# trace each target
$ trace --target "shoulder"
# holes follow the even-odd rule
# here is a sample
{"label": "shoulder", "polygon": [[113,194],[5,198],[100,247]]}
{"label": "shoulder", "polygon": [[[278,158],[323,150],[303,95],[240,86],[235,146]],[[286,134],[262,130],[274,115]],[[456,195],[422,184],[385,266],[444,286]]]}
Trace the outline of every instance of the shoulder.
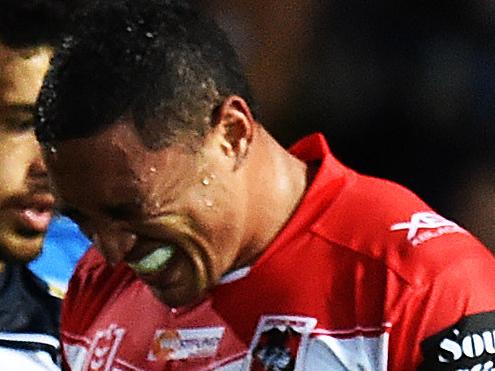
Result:
{"label": "shoulder", "polygon": [[92,246],[83,256],[78,263],[69,284],[68,297],[74,297],[89,292],[89,293],[96,292],[101,293],[104,288],[112,288],[115,292],[121,286],[123,286],[128,280],[136,278],[130,269],[123,263],[113,266],[108,265],[102,255]]}
{"label": "shoulder", "polygon": [[136,278],[132,272],[124,263],[113,267],[107,264],[101,254],[92,246],[84,255],[78,263],[74,273],[69,283],[68,291],[63,303],[62,318],[62,325],[67,326],[69,322],[74,321],[79,325],[85,322],[86,320],[91,322],[102,306],[125,288],[128,283]]}
{"label": "shoulder", "polygon": [[411,285],[427,285],[435,276],[448,274],[449,269],[468,271],[478,264],[494,265],[495,261],[490,251],[468,232],[456,223],[443,217],[437,213],[415,194],[406,188],[393,182],[353,173],[349,178],[337,197],[322,213],[313,230],[323,238],[343,248],[351,250],[356,254],[380,261],[392,272]]}
{"label": "shoulder", "polygon": [[17,370],[34,370],[59,369],[56,365],[58,359],[59,347],[58,335],[59,331],[59,309],[61,301],[48,293],[48,288],[45,283],[38,278],[24,265],[16,264],[7,264],[3,273],[5,280],[1,291],[0,300],[0,362],[3,366],[2,370],[10,365],[15,365]]}
{"label": "shoulder", "polygon": [[79,289],[85,286],[90,285],[92,281],[97,280],[100,275],[104,274],[105,270],[108,268],[103,257],[101,255],[94,247],[90,247],[87,251],[80,259],[75,268],[74,273],[69,283],[68,296],[78,292]]}

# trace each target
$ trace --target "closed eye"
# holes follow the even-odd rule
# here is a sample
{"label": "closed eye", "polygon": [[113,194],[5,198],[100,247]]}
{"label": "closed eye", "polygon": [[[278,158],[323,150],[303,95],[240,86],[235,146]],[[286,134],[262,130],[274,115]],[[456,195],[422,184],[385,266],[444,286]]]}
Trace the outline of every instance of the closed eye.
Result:
{"label": "closed eye", "polygon": [[7,126],[8,130],[18,132],[23,132],[32,129],[34,126],[34,119],[30,118],[22,120],[17,118],[7,118],[6,121]]}
{"label": "closed eye", "polygon": [[33,129],[34,123],[33,106],[28,104],[11,104],[6,106],[4,110],[2,110],[2,120],[1,125],[4,130],[15,132],[22,132]]}

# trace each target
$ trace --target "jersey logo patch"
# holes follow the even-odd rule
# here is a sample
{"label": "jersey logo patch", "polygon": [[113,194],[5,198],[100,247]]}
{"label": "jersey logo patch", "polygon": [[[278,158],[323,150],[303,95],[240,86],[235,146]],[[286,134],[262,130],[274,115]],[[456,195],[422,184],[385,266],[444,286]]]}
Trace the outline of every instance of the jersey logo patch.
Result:
{"label": "jersey logo patch", "polygon": [[193,358],[205,358],[215,356],[224,333],[224,327],[205,327],[201,328],[167,329],[160,329],[156,330],[150,351],[147,358],[149,361],[166,360],[164,361],[175,360],[181,360]]}
{"label": "jersey logo patch", "polygon": [[93,340],[90,346],[86,360],[86,365],[82,368],[85,370],[87,369],[96,371],[103,370],[110,370],[117,352],[119,346],[125,333],[124,329],[118,327],[114,323],[105,330],[97,331]]}
{"label": "jersey logo patch", "polygon": [[393,224],[390,229],[391,231],[408,230],[407,239],[411,242],[413,246],[417,246],[433,238],[446,234],[459,232],[462,233],[466,233],[466,231],[453,222],[448,220],[441,216],[433,212],[417,212],[412,215],[410,221]]}
{"label": "jersey logo patch", "polygon": [[316,318],[293,316],[282,316],[275,315],[261,317],[257,327],[256,332],[243,366],[243,370],[261,371],[270,370],[285,371],[302,370],[304,357],[307,348],[309,337],[317,322]]}

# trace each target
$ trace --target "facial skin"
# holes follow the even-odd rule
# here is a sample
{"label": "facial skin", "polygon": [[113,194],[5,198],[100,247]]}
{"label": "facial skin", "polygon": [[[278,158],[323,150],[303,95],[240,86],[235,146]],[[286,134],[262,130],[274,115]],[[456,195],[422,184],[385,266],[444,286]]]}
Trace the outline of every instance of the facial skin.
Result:
{"label": "facial skin", "polygon": [[[284,211],[271,212],[274,208],[270,195],[253,206],[259,188],[267,189],[265,184],[254,185],[252,179],[260,180],[253,166],[256,162],[254,152],[249,161],[248,151],[252,137],[260,130],[253,122],[248,109],[243,101],[235,97],[224,105],[219,123],[212,128],[198,150],[192,151],[190,147],[179,143],[153,152],[144,146],[130,121],[123,119],[102,132],[91,137],[64,141],[58,144],[55,153],[46,153],[47,164],[58,196],[70,211],[68,215],[76,220],[109,262],[114,264],[123,260],[130,265],[164,303],[174,307],[194,303],[227,272],[252,262],[261,252],[289,216],[289,208],[294,207],[304,190],[304,181],[298,183],[297,194],[283,181],[280,190],[274,184],[273,193],[290,194],[292,202],[282,202]],[[148,264],[139,268],[135,263],[146,256]],[[304,179],[304,168],[297,174]],[[272,205],[264,210],[264,201]],[[164,245],[153,257],[149,255]],[[261,210],[265,223],[258,217]],[[270,163],[269,155],[265,162]]]}
{"label": "facial skin", "polygon": [[33,107],[51,56],[50,49],[44,48],[17,50],[7,47],[0,43],[0,271],[6,261],[14,261],[27,262],[35,258],[40,252],[43,237],[48,225],[54,200],[52,195],[48,192],[48,182],[46,169],[32,128]]}

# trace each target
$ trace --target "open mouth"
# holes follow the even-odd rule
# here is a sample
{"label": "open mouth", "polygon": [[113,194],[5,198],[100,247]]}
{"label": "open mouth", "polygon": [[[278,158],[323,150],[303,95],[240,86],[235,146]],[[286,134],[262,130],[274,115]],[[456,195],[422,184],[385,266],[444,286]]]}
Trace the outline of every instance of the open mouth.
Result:
{"label": "open mouth", "polygon": [[18,210],[19,218],[21,222],[19,228],[19,233],[27,237],[35,236],[41,233],[45,233],[52,218],[54,201],[52,194],[44,194],[42,195],[35,195],[30,199],[23,202]]}
{"label": "open mouth", "polygon": [[26,221],[33,230],[38,232],[42,232],[46,231],[50,222],[52,215],[52,210],[28,209],[24,209],[21,213],[23,220]]}
{"label": "open mouth", "polygon": [[148,254],[139,259],[132,261],[128,262],[129,267],[139,274],[146,274],[146,275],[159,273],[165,269],[173,256],[175,251],[174,247],[170,245],[159,245],[161,246],[152,251]]}

